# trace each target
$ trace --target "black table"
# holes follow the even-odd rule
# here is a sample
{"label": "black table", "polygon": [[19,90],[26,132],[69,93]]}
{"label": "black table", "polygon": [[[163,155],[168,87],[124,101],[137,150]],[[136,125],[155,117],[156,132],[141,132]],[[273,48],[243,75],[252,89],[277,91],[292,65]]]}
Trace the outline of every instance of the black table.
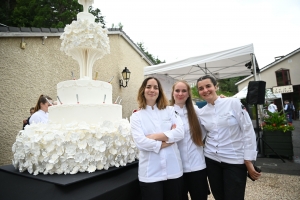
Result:
{"label": "black table", "polygon": [[46,175],[40,174],[36,176],[32,175],[27,172],[20,173],[11,165],[0,166],[0,199],[7,200],[21,199],[40,200],[61,200],[59,199],[68,200],[70,199],[75,200],[96,199],[107,200],[140,200],[140,192],[138,178],[138,163],[134,162],[124,167],[116,168],[109,168],[109,170],[102,170],[91,173],[83,172],[85,173],[78,173],[74,175],[60,175],[56,174],[52,175]]}

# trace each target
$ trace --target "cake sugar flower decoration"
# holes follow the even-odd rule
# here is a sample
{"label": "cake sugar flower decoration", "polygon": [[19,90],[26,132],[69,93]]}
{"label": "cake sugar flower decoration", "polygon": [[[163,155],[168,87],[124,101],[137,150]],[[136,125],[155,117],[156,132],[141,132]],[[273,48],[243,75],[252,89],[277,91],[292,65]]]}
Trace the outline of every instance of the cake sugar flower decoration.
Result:
{"label": "cake sugar flower decoration", "polygon": [[88,7],[93,4],[94,0],[79,0],[78,2],[84,6],[84,12],[78,13],[77,17],[77,21],[73,21],[71,24],[66,26],[63,33],[60,38],[62,41],[60,49],[70,56],[74,59],[77,60],[80,66],[80,78],[83,78],[85,76],[92,78],[92,69],[94,64],[96,60],[101,59],[105,55],[110,53],[109,39],[107,34],[108,32],[106,28],[102,28],[102,24],[95,23],[95,18],[92,14],[88,13]]}

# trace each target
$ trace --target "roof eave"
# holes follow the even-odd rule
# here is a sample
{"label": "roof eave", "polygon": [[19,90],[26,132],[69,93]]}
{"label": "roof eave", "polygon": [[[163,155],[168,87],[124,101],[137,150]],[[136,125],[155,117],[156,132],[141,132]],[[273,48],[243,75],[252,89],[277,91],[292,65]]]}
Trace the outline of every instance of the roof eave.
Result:
{"label": "roof eave", "polygon": [[[3,37],[46,37],[59,37],[64,33],[62,32],[52,33],[50,32],[0,32],[0,38]],[[132,46],[149,65],[155,65],[150,60],[126,34],[122,31],[117,29],[113,29],[108,31],[108,35],[113,35],[117,34],[121,36]]]}
{"label": "roof eave", "polygon": [[[262,72],[268,69],[281,62],[285,60],[299,52],[300,52],[300,48],[299,48],[294,51],[288,54],[282,58],[275,61],[260,69],[261,73]],[[234,84],[237,85],[238,85],[243,82],[253,77],[253,75],[251,75],[243,79],[236,83]]]}

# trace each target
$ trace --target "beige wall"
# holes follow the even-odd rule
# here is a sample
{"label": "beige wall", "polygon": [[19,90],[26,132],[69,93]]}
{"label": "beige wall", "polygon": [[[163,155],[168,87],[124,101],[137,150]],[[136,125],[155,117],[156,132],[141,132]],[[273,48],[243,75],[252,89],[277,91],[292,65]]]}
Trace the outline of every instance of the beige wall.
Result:
{"label": "beige wall", "polygon": [[[29,108],[35,106],[37,100],[40,94],[46,94],[55,99],[56,99],[56,84],[62,81],[71,79],[71,70],[77,79],[79,76],[79,66],[77,62],[60,50],[61,40],[57,37],[48,37],[43,46],[41,37],[24,37],[24,40],[27,44],[25,49],[20,48],[21,38],[13,37],[0,37],[0,72],[1,76],[0,81],[0,138],[0,165],[11,164],[12,154],[11,148],[20,129],[22,129],[22,120],[29,116]],[[93,71],[94,77],[97,70],[98,72],[98,80],[107,81],[113,76],[115,76],[112,82],[113,90],[113,101],[117,96],[121,96],[123,108],[123,118],[129,117],[133,109],[137,107],[136,99],[137,91],[143,79],[143,68],[149,65],[123,37],[117,34],[109,35],[110,41],[111,53],[95,63]],[[119,80],[121,77],[121,72],[126,65],[131,72],[131,78],[127,88],[119,88]]]}
{"label": "beige wall", "polygon": [[[291,81],[292,85],[299,85],[300,83],[300,52],[297,53],[290,57],[265,70],[260,73],[260,80],[265,81],[266,83],[266,88],[271,88],[275,86],[277,86],[275,71],[276,71],[282,68],[291,70],[290,71]],[[248,86],[249,81],[254,81],[253,77],[243,82],[238,85],[238,91],[242,90],[245,86]]]}

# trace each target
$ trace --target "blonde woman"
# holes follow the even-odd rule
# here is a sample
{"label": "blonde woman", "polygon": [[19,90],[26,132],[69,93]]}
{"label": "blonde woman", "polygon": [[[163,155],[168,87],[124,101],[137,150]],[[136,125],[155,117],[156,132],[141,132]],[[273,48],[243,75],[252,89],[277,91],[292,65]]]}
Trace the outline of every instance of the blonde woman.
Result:
{"label": "blonde woman", "polygon": [[184,125],[184,139],[177,142],[183,164],[183,168],[184,190],[183,199],[188,200],[188,191],[192,200],[206,200],[208,197],[209,190],[208,186],[205,160],[203,152],[203,137],[199,121],[197,114],[199,111],[198,107],[193,104],[191,96],[191,90],[189,84],[185,81],[178,81],[173,85],[172,90],[172,94],[171,105],[173,105],[175,110],[181,118]]}

